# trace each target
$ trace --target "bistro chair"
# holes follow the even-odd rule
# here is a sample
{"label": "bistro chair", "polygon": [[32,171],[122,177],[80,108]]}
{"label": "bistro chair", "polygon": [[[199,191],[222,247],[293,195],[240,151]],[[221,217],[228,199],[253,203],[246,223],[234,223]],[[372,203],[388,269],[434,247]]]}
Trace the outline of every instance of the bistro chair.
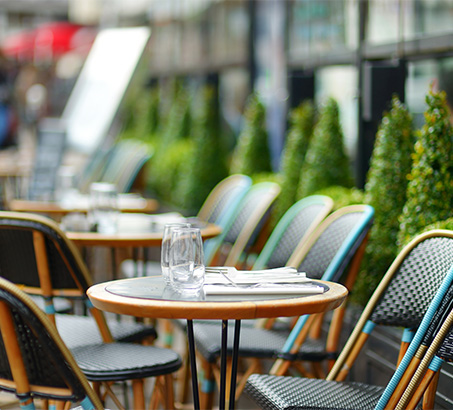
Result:
{"label": "bistro chair", "polygon": [[35,410],[35,399],[71,402],[82,404],[78,409],[93,410],[100,410],[104,408],[99,398],[92,388],[70,352],[62,340],[54,325],[44,313],[28,296],[15,285],[0,277],[0,328],[1,332],[0,343],[0,389],[15,394],[20,402],[20,409]]}
{"label": "bistro chair", "polygon": [[[155,339],[156,333],[154,327],[130,321],[107,320],[102,312],[93,307],[86,296],[86,291],[92,284],[92,279],[78,251],[55,222],[45,217],[24,213],[0,212],[0,270],[1,276],[21,286],[25,292],[43,297],[45,304],[45,312],[56,325],[64,342],[73,353],[79,349],[76,359],[80,359],[79,365],[91,381],[103,382],[133,380],[135,397],[139,406],[143,399],[143,387],[141,378],[167,374],[169,369],[174,372],[181,366],[179,355],[170,350],[164,349],[153,352],[144,349],[152,347],[129,342],[144,342],[149,344]],[[77,301],[82,301],[88,310],[89,316],[56,314],[53,300],[55,296],[65,297]],[[88,354],[89,360],[85,358],[84,353]],[[171,383],[169,377],[165,383]],[[123,343],[110,343],[114,341]]]}
{"label": "bistro chair", "polygon": [[[333,200],[326,196],[318,195],[314,195],[302,199],[295,203],[282,217],[275,227],[254,264],[253,269],[261,269],[286,266],[291,255],[299,243],[307,238],[330,212],[333,207]],[[187,394],[188,373],[186,372],[182,377],[180,389],[180,401],[185,403]],[[247,321],[243,320],[241,326],[255,326],[258,322],[254,320]],[[218,321],[205,321],[194,321],[203,324],[210,323],[218,326]],[[178,323],[180,328],[185,328],[185,321],[179,320]],[[188,363],[185,363],[184,369],[188,372]],[[187,351],[185,357],[188,357]]]}
{"label": "bistro chair", "polygon": [[[374,212],[373,208],[367,205],[353,205],[337,210],[320,223],[308,238],[303,237],[287,262],[287,266],[297,266],[300,271],[305,271],[310,278],[339,282],[348,266],[347,274],[344,282],[347,288],[351,289],[356,278],[365,247],[368,232],[372,224]],[[244,326],[241,330],[241,337],[239,347],[239,357],[252,359],[237,387],[237,398],[242,391],[248,376],[261,368],[261,360],[285,357],[285,372],[290,364],[296,365],[299,370],[307,374],[306,370],[298,365],[298,361],[308,361],[312,363],[314,375],[320,376],[321,370],[319,365],[322,361],[335,359],[338,348],[338,342],[344,315],[344,304],[334,312],[327,341],[320,341],[320,329],[324,315],[306,315],[299,317],[291,331],[284,329],[271,329],[268,325],[259,327]],[[195,323],[195,338],[206,378],[202,383],[202,397],[207,408],[211,408],[215,381],[215,375],[218,371],[218,361],[221,353],[219,326],[211,323]],[[233,340],[228,341],[228,354],[232,352]],[[307,338],[311,331],[313,338]]]}
{"label": "bistro chair", "polygon": [[197,218],[201,221],[215,223],[223,227],[233,216],[236,208],[245,194],[252,184],[251,178],[245,175],[239,174],[233,174],[220,181],[211,191],[200,208],[197,214]]}
{"label": "bistro chair", "polygon": [[93,154],[78,177],[77,186],[81,193],[88,193],[91,182],[105,182],[115,184],[119,193],[125,193],[130,192],[134,183],[140,172],[148,161],[152,157],[153,153],[147,145],[140,141],[132,139],[126,139],[117,142],[107,149],[100,149]]}
{"label": "bistro chair", "polygon": [[234,217],[227,225],[221,234],[215,238],[211,239],[205,246],[205,262],[206,266],[213,265],[237,266],[243,260],[259,236],[264,230],[265,225],[269,219],[271,208],[281,189],[277,183],[271,182],[263,182],[253,185],[242,199],[239,205],[235,210]]}
{"label": "bistro chair", "polygon": [[[248,379],[245,389],[247,393],[262,409],[279,409],[314,408],[321,409],[394,408],[412,377],[413,370],[412,359],[425,349],[420,347],[424,336],[449,288],[452,284],[453,272],[453,231],[436,230],[419,235],[404,248],[394,261],[370,299],[341,353],[325,380],[300,377],[282,376],[281,359],[277,360],[268,375],[253,374]],[[345,381],[354,362],[374,328],[379,325],[403,328],[400,351],[396,372],[386,387],[368,385],[364,383]]]}

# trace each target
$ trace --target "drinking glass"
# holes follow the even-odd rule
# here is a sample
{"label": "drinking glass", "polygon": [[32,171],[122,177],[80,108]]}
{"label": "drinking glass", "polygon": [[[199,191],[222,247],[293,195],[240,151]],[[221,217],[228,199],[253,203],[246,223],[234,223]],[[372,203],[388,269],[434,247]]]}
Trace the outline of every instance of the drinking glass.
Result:
{"label": "drinking glass", "polygon": [[198,294],[202,288],[205,277],[205,271],[203,251],[203,245],[200,230],[197,228],[177,228],[172,231],[170,250],[170,278],[172,286],[177,292],[190,295]]}
{"label": "drinking glass", "polygon": [[90,208],[89,215],[91,224],[95,227],[97,232],[108,234],[116,233],[117,229],[117,221],[119,213],[118,200],[118,194],[115,184],[97,182],[90,185]]}
{"label": "drinking glass", "polygon": [[163,235],[161,249],[161,263],[162,275],[164,280],[166,284],[170,284],[169,254],[170,250],[171,236],[173,229],[180,228],[189,228],[192,226],[188,223],[173,223],[165,225]]}

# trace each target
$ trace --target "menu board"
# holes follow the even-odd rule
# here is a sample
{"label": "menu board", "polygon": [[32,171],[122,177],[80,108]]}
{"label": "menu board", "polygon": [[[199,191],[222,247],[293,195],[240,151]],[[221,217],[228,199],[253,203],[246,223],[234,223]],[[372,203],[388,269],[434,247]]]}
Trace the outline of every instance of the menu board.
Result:
{"label": "menu board", "polygon": [[61,116],[67,128],[67,138],[68,148],[87,154],[92,154],[107,136],[122,101],[143,54],[150,37],[150,29],[146,27],[135,27],[131,28],[115,28],[102,30],[97,36]]}

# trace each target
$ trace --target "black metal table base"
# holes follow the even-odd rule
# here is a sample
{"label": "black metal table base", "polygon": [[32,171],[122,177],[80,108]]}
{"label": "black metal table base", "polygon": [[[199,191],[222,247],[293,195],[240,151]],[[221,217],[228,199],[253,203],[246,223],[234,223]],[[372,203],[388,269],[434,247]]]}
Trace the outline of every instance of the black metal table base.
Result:
{"label": "black metal table base", "polygon": [[[219,396],[219,410],[225,410],[226,393],[227,361],[228,322],[228,320],[222,320],[221,349],[220,389]],[[200,407],[198,383],[196,363],[195,345],[194,338],[193,324],[192,320],[187,320],[187,333],[189,348],[189,354],[192,377],[192,385],[193,393],[194,409],[198,410]],[[235,406],[236,382],[238,358],[241,320],[235,320],[234,336],[232,358],[231,381],[229,403],[229,409],[233,410]]]}

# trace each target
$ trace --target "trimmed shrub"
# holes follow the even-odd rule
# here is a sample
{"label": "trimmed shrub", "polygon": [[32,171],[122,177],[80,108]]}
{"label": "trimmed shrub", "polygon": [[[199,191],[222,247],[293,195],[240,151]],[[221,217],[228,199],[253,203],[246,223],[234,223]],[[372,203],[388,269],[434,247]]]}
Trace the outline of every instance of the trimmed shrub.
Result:
{"label": "trimmed shrub", "polygon": [[374,223],[371,229],[361,271],[355,285],[354,300],[361,305],[365,305],[377,285],[398,253],[397,238],[399,230],[399,217],[406,201],[407,177],[411,169],[414,138],[412,127],[412,118],[405,106],[394,95],[391,110],[384,115],[377,133],[365,187],[365,202],[375,209]]}
{"label": "trimmed shrub", "polygon": [[448,219],[452,216],[453,194],[453,130],[450,122],[451,114],[447,104],[445,92],[435,92],[430,90],[426,98],[428,107],[424,114],[425,123],[418,134],[413,156],[413,163],[407,191],[407,200],[400,218],[400,231],[398,237],[398,242],[401,247],[411,240],[414,236],[428,225],[440,221]]}
{"label": "trimmed shrub", "polygon": [[290,124],[287,135],[286,141],[281,160],[281,192],[276,201],[273,216],[274,223],[276,223],[283,215],[297,200],[297,192],[301,175],[301,171],[315,122],[315,108],[312,101],[305,101],[290,112],[289,117]]}
{"label": "trimmed shrub", "polygon": [[349,159],[345,151],[343,140],[344,138],[339,119],[339,111],[337,102],[330,97],[321,111],[319,120],[315,127],[306,155],[304,163],[301,172],[299,191],[299,198],[308,196],[323,188],[334,186],[343,186],[347,188],[353,187],[354,183],[352,176]]}
{"label": "trimmed shrub", "polygon": [[149,167],[147,186],[148,191],[158,197],[159,201],[168,205],[173,205],[175,201],[178,202],[177,186],[181,175],[186,172],[187,164],[187,159],[191,156],[195,150],[193,141],[188,139],[182,139],[165,148],[165,152],[161,151],[157,160],[153,157]]}
{"label": "trimmed shrub", "polygon": [[332,211],[339,209],[346,206],[364,203],[364,192],[357,188],[348,188],[341,186],[331,186],[315,192],[314,195],[324,195],[330,197],[334,202],[334,206]]}
{"label": "trimmed shrub", "polygon": [[213,87],[206,86],[201,93],[201,102],[198,113],[194,116],[192,137],[194,144],[193,152],[187,158],[187,167],[181,175],[178,190],[179,194],[174,199],[176,204],[182,207],[190,214],[196,214],[202,204],[214,186],[221,180],[228,176],[228,171],[226,163],[227,154],[222,136],[219,111],[218,97]]}
{"label": "trimmed shrub", "polygon": [[248,99],[245,110],[244,117],[244,127],[238,138],[231,162],[230,171],[231,174],[238,173],[252,176],[253,174],[272,171],[268,139],[268,135],[266,127],[266,113],[265,108],[256,94],[252,94]]}

